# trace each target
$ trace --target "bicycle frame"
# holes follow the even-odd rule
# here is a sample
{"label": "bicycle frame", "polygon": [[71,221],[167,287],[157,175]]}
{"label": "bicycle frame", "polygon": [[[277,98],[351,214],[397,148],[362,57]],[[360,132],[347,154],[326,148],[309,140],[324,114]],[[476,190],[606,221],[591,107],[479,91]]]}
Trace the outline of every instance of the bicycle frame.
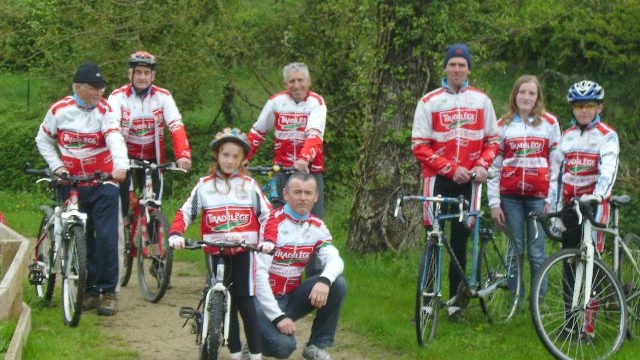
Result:
{"label": "bicycle frame", "polygon": [[[207,282],[208,289],[204,298],[205,310],[210,298],[214,292],[222,292],[226,300],[225,303],[225,311],[223,333],[223,345],[227,345],[228,339],[230,316],[230,298],[230,294],[227,288],[224,284],[225,267],[223,259],[214,259],[212,255],[208,253],[207,258],[208,271],[210,275],[208,283]],[[208,331],[208,326],[207,326],[209,319],[209,311],[204,311],[203,318],[203,323],[201,339],[206,339]]]}

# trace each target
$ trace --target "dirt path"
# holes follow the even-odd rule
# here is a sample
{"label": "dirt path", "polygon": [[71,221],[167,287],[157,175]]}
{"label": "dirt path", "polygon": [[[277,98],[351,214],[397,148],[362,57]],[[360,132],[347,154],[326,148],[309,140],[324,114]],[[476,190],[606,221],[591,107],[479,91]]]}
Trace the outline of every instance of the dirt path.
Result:
{"label": "dirt path", "polygon": [[[176,262],[172,278],[172,287],[158,304],[152,304],[143,300],[138,286],[135,265],[131,280],[127,287],[121,289],[118,314],[112,317],[102,318],[101,322],[109,335],[121,338],[139,352],[139,360],[185,360],[198,358],[197,346],[195,344],[195,335],[190,333],[190,324],[182,328],[184,321],[177,315],[181,306],[197,307],[204,279],[185,262]],[[397,357],[377,350],[368,352],[367,341],[358,335],[340,328],[336,337],[336,345],[330,350],[334,360],[373,359],[387,359]],[[312,314],[298,322],[298,349],[289,359],[302,359],[302,347],[309,335]],[[225,353],[224,360],[229,357]]]}

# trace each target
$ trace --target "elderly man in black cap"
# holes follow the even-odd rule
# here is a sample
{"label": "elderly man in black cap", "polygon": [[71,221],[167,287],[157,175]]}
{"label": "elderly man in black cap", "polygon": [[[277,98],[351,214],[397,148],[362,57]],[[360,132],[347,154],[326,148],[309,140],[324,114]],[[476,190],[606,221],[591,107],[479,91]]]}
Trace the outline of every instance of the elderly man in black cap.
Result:
{"label": "elderly man in black cap", "polygon": [[[497,154],[499,143],[499,136],[497,120],[491,100],[486,94],[468,84],[468,79],[472,66],[472,54],[467,44],[453,44],[446,49],[444,63],[446,76],[443,80],[441,87],[423,96],[419,102],[415,112],[412,133],[412,151],[421,164],[424,180],[424,196],[434,196],[457,197],[461,194],[470,201],[473,209],[480,209],[481,183],[486,180],[489,168]],[[452,231],[451,244],[455,254],[463,269],[466,269],[466,248],[469,231],[468,224],[452,221]],[[449,274],[450,296],[454,297],[462,280],[450,261]],[[449,301],[449,316],[456,318],[461,314],[461,306],[454,301]],[[425,207],[424,225],[428,227],[436,220],[432,218],[431,203]]]}
{"label": "elderly man in black cap", "polygon": [[[40,153],[53,171],[58,174],[64,173],[81,176],[90,176],[97,172],[110,173],[115,181],[121,181],[125,178],[128,167],[127,149],[120,128],[119,120],[103,96],[105,81],[99,68],[95,63],[87,62],[80,66],[73,79],[73,96],[68,96],[54,103],[49,109],[40,128],[35,140]],[[107,316],[116,314],[117,308],[116,286],[118,279],[118,215],[119,191],[117,183],[108,182],[103,184],[87,184],[80,188],[80,209],[88,214],[86,233],[88,264],[87,291],[83,301],[83,310],[98,308],[98,314]],[[68,196],[68,189],[62,191],[62,196]]]}

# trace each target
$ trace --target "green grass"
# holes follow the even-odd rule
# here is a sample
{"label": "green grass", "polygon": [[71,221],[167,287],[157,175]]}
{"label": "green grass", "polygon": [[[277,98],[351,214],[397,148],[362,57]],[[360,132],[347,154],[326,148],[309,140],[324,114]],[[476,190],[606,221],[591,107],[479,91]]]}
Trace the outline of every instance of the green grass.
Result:
{"label": "green grass", "polygon": [[17,321],[0,321],[0,355],[4,355],[8,349],[14,332],[17,325]]}

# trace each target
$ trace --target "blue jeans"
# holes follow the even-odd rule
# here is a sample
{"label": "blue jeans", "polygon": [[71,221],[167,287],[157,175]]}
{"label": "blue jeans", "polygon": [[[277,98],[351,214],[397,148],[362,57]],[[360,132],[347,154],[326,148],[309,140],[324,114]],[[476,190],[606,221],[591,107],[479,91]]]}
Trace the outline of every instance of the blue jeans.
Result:
{"label": "blue jeans", "polygon": [[[520,272],[523,273],[524,261],[525,237],[525,227],[527,232],[528,253],[528,257],[530,265],[532,281],[538,273],[545,259],[545,237],[541,224],[534,222],[527,216],[531,212],[543,212],[545,203],[544,199],[531,197],[511,196],[506,195],[501,197],[501,204],[506,220],[506,224],[514,239],[517,247],[517,254],[520,259]],[[547,287],[546,278],[541,287],[540,295],[545,295]],[[522,277],[521,288],[521,296],[524,297],[526,293],[524,281],[524,277]],[[535,237],[535,226],[538,226],[538,238]],[[515,284],[510,284],[510,288],[515,291]],[[508,255],[513,256],[512,248]]]}
{"label": "blue jeans", "polygon": [[[327,303],[324,307],[317,309],[308,343],[324,349],[333,345],[342,307],[346,296],[347,284],[343,277],[339,276],[331,286]],[[264,314],[258,307],[258,319],[262,341],[262,355],[281,359],[289,357],[296,350],[296,339],[294,335],[286,335],[280,332],[277,327]],[[296,321],[316,309],[311,304],[308,298],[313,287],[316,283],[318,277],[314,276],[306,280],[297,288],[292,293],[276,298],[280,307],[292,321]]]}

